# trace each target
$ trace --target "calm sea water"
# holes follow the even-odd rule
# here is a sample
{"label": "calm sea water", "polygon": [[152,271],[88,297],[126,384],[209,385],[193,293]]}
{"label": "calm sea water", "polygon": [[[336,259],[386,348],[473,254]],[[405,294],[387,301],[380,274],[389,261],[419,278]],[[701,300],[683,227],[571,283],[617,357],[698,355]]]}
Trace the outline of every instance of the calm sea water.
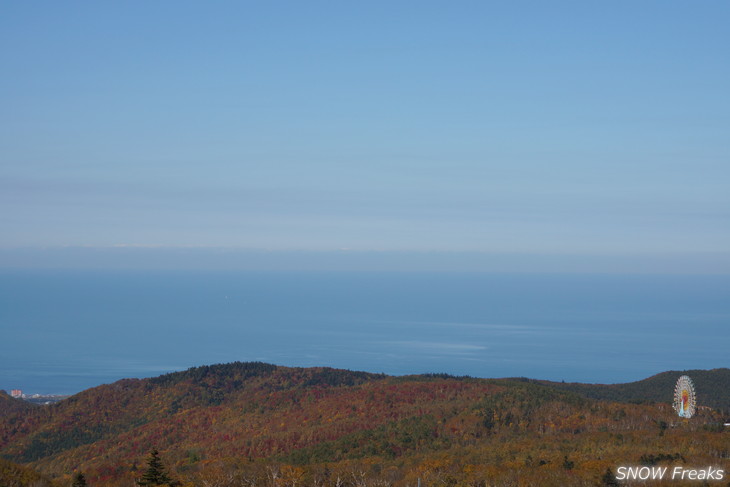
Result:
{"label": "calm sea water", "polygon": [[497,275],[489,274],[135,272],[7,271],[0,273],[0,389],[20,388],[29,393],[71,393],[126,377],[146,377],[203,364],[256,360],[291,366],[328,366],[394,374],[441,372],[486,377],[524,376],[556,380],[612,383],[637,380],[668,369],[730,367],[730,276]]}

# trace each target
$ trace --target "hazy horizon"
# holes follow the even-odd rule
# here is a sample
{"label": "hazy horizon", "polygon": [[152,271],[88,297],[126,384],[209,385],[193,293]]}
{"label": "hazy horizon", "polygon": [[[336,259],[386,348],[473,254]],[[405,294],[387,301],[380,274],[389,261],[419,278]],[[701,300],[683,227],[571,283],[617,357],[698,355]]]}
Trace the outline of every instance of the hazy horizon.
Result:
{"label": "hazy horizon", "polygon": [[249,249],[230,247],[166,247],[121,245],[107,247],[92,247],[0,248],[0,270],[111,270],[118,269],[143,270],[296,271],[348,272],[357,271],[392,272],[463,272],[486,273],[555,274],[684,275],[730,275],[730,252],[703,253],[585,254],[507,252],[403,251],[362,251],[345,249],[332,251]]}

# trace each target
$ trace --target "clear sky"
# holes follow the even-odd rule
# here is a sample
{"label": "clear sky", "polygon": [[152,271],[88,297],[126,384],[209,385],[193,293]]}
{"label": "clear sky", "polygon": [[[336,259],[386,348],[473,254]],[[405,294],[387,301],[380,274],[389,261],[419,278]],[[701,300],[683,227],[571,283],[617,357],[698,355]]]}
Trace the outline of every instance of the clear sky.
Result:
{"label": "clear sky", "polygon": [[72,248],[80,262],[93,253],[93,266],[113,265],[115,249],[154,248],[149,265],[184,248],[301,252],[375,251],[417,255],[432,251],[453,255],[538,255],[592,262],[596,270],[612,268],[622,257],[627,268],[645,255],[659,260],[654,269],[730,273],[730,3],[726,1],[499,2],[387,1],[134,2],[2,2],[0,17],[0,267],[34,265],[33,252],[46,252],[48,266],[66,259],[56,250]]}

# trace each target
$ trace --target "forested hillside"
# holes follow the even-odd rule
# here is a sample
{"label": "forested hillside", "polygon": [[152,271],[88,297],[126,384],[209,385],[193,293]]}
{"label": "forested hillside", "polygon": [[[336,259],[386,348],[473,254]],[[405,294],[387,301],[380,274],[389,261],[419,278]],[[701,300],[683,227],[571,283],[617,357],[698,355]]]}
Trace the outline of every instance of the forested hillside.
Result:
{"label": "forested hillside", "polygon": [[730,434],[720,413],[705,408],[691,421],[677,419],[668,400],[662,402],[638,404],[593,399],[581,393],[527,380],[491,380],[441,375],[396,377],[324,368],[289,368],[260,363],[236,363],[195,368],[151,379],[129,379],[91,389],[53,405],[7,410],[0,418],[0,455],[14,462],[25,464],[67,486],[73,473],[83,471],[91,485],[128,486],[141,476],[149,450],[157,449],[173,476],[189,486],[348,487],[417,485],[457,486],[521,485],[611,485],[611,469],[625,463],[703,465],[729,465]]}
{"label": "forested hillside", "polygon": [[689,375],[694,382],[697,393],[697,400],[699,405],[722,410],[730,415],[730,369],[726,368],[709,370],[670,371],[661,373],[643,380],[631,383],[606,385],[598,384],[564,383],[541,381],[541,383],[563,390],[575,392],[590,398],[623,402],[660,402],[671,403],[673,399],[672,392],[678,378],[682,375]]}
{"label": "forested hillside", "polygon": [[2,390],[0,390],[0,417],[5,416],[9,414],[21,411],[32,409],[34,405],[28,402],[21,399],[17,399],[12,397]]}
{"label": "forested hillside", "polygon": [[11,462],[0,457],[0,486],[5,487],[52,487],[52,481],[39,473],[30,468]]}

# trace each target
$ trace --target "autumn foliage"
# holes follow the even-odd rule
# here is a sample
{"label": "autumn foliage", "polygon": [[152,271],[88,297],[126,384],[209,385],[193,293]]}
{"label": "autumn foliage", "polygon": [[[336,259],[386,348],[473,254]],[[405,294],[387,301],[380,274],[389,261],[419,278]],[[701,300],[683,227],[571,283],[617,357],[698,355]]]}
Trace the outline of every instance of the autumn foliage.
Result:
{"label": "autumn foliage", "polygon": [[421,486],[558,485],[610,485],[611,468],[628,463],[715,465],[729,469],[730,434],[719,412],[705,407],[693,421],[678,420],[668,401],[637,404],[593,399],[578,393],[527,380],[490,380],[438,375],[397,377],[322,368],[288,368],[259,363],[237,363],[197,368],[146,380],[125,380],[86,391],[55,405],[7,412],[0,421],[0,455],[29,466],[67,486],[73,472],[83,470],[90,485],[128,486],[144,474],[147,455],[156,448],[172,476],[189,486],[344,487],[391,486]]}

